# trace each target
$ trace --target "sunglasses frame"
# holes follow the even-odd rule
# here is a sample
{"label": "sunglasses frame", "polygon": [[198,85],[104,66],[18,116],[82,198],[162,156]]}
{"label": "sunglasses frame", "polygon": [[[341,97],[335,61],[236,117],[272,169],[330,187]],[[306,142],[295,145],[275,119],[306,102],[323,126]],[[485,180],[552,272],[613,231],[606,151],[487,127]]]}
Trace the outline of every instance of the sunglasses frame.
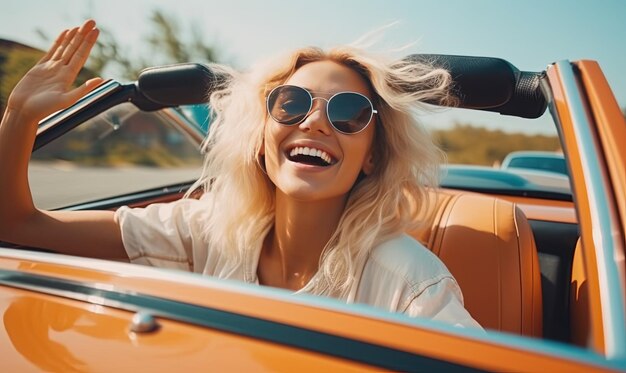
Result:
{"label": "sunglasses frame", "polygon": [[[326,102],[326,115],[329,122],[335,131],[347,135],[352,135],[360,133],[368,127],[372,120],[374,114],[378,114],[378,112],[375,108],[371,100],[366,96],[360,93],[351,91],[342,91],[334,93],[331,97],[327,99],[323,97],[313,97],[311,91],[299,86],[286,84],[282,84],[272,89],[266,97],[266,109],[270,117],[276,122],[284,126],[291,126],[298,125],[305,121],[310,114],[313,107],[314,99],[320,99]],[[366,124],[359,131],[353,132],[345,132],[337,128],[330,117],[328,108],[331,100],[338,95],[347,93],[356,94],[366,99],[370,106],[371,110],[370,116]],[[301,120],[292,124],[283,123],[272,115],[269,105],[270,98],[276,90],[285,87],[294,87],[304,91],[309,95],[310,99],[309,109]],[[315,92],[319,94],[323,92]]]}

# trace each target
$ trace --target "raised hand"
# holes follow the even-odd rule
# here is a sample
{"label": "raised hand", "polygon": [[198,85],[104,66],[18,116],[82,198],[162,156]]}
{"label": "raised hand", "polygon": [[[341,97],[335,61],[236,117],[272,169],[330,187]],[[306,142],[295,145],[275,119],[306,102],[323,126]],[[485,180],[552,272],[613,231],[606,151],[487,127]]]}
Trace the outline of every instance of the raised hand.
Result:
{"label": "raised hand", "polygon": [[13,90],[7,102],[7,110],[19,112],[20,117],[28,121],[38,121],[58,110],[68,107],[85,94],[102,82],[102,78],[94,78],[77,88],[72,89],[72,84],[86,61],[99,33],[94,20],[88,20],[81,27],[63,31],[46,54],[20,81]]}

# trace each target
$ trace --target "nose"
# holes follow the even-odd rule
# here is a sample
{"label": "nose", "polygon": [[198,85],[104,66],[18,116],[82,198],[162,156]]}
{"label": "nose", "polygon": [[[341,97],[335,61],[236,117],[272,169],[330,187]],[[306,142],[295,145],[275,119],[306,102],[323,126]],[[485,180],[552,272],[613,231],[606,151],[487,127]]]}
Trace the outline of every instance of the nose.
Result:
{"label": "nose", "polygon": [[318,131],[324,134],[329,135],[332,131],[331,125],[329,122],[328,117],[326,111],[328,107],[328,102],[325,98],[319,97],[314,97],[313,100],[313,105],[309,113],[303,122],[299,124],[300,129],[307,131]]}

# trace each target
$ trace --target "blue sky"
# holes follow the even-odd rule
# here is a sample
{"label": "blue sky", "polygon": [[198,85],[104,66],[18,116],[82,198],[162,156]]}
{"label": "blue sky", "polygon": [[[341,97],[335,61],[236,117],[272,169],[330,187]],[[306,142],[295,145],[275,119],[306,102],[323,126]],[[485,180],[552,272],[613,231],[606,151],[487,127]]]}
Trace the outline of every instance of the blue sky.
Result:
{"label": "blue sky", "polygon": [[[622,108],[626,106],[626,1],[614,0],[593,1],[569,0],[542,1],[450,0],[446,1],[400,0],[339,0],[297,1],[265,0],[261,1],[213,0],[115,0],[97,1],[75,0],[0,0],[0,38],[8,38],[41,48],[47,45],[34,30],[40,29],[49,35],[56,35],[62,28],[81,23],[86,17],[92,17],[104,28],[109,29],[126,47],[130,55],[150,55],[150,51],[142,40],[149,31],[148,18],[153,9],[159,9],[176,18],[188,32],[190,24],[196,24],[209,41],[217,44],[223,56],[240,67],[246,67],[258,59],[270,57],[279,52],[306,45],[327,46],[348,43],[377,28],[397,22],[385,32],[375,50],[385,50],[413,44],[406,52],[442,53],[463,55],[494,56],[505,58],[522,70],[540,71],[552,62],[564,59],[593,59],[600,63]],[[486,125],[530,132],[551,132],[543,127],[549,120],[531,123],[499,116],[465,113],[463,119]],[[450,114],[448,120],[461,120]]]}

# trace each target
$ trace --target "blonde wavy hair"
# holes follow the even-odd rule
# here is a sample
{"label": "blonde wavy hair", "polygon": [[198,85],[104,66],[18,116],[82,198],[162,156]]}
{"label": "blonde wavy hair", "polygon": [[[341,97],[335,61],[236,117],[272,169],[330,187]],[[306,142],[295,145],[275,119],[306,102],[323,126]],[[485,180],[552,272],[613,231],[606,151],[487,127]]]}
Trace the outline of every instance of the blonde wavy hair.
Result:
{"label": "blonde wavy hair", "polygon": [[315,294],[345,298],[355,281],[359,266],[363,265],[373,247],[389,238],[417,228],[428,205],[427,187],[437,185],[441,152],[433,143],[429,135],[415,119],[415,111],[423,108],[423,102],[452,102],[450,87],[451,78],[447,70],[435,68],[425,63],[406,60],[390,61],[384,58],[353,47],[337,47],[327,51],[314,47],[297,50],[285,58],[261,65],[246,73],[239,73],[221,66],[212,66],[215,70],[232,77],[224,88],[211,94],[210,99],[213,112],[210,132],[202,147],[206,155],[202,176],[187,194],[202,188],[205,192],[204,198],[210,205],[211,213],[204,232],[209,243],[221,249],[233,268],[249,257],[250,250],[256,247],[274,221],[275,187],[264,172],[258,160],[259,151],[263,145],[264,125],[268,116],[265,105],[266,95],[275,87],[285,82],[298,68],[311,62],[328,60],[347,66],[360,74],[371,87],[373,105],[378,110],[373,148],[374,170],[369,176],[359,178],[350,193],[345,210],[335,231],[321,255],[316,283],[308,291]]}

